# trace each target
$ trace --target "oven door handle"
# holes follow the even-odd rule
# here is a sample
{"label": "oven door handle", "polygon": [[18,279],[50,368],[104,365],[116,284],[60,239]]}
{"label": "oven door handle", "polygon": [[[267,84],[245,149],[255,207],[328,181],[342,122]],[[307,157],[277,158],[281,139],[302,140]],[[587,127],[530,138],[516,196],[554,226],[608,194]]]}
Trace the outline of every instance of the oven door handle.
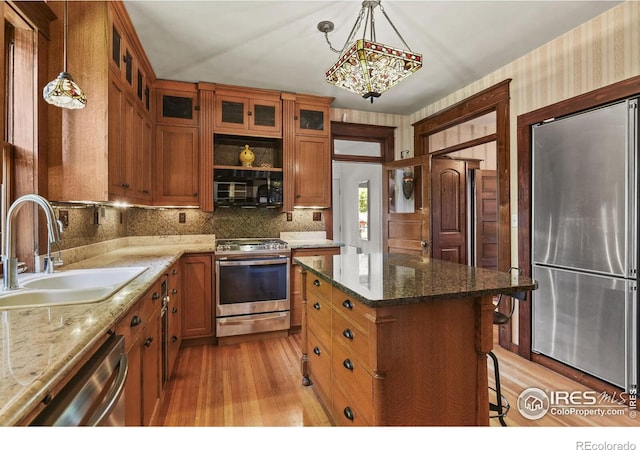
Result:
{"label": "oven door handle", "polygon": [[287,257],[282,257],[279,259],[267,259],[235,260],[218,260],[217,263],[220,266],[244,266],[267,265],[277,265],[286,264],[288,259]]}

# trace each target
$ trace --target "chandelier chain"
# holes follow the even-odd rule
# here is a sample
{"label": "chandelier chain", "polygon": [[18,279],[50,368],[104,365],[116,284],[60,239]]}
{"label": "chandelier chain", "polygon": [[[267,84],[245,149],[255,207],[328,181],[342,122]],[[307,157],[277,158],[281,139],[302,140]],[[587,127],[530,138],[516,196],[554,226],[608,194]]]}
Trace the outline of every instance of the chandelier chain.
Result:
{"label": "chandelier chain", "polygon": [[379,4],[380,9],[383,14],[387,20],[402,42],[406,47],[409,51],[412,51],[408,44],[405,41],[391,20],[384,9],[382,5],[383,4]]}

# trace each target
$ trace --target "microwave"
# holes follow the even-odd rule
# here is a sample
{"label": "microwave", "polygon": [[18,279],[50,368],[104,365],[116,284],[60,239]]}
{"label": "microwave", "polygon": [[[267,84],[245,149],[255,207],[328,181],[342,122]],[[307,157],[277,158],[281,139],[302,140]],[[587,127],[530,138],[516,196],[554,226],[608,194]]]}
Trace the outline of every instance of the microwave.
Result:
{"label": "microwave", "polygon": [[247,197],[247,183],[243,182],[229,181],[222,181],[218,182],[214,182],[214,201],[230,202],[239,201],[246,201]]}

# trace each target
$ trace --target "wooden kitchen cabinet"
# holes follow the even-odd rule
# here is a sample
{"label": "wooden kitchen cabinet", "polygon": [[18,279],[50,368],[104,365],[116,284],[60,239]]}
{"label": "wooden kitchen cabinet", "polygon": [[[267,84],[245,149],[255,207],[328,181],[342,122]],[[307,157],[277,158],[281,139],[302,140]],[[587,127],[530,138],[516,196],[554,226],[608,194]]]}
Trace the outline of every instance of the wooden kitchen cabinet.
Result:
{"label": "wooden kitchen cabinet", "polygon": [[215,133],[246,135],[249,136],[282,137],[282,107],[281,105],[280,92],[230,86],[217,85],[215,90],[214,127]]}
{"label": "wooden kitchen cabinet", "polygon": [[182,323],[182,335],[183,339],[214,336],[213,322],[213,254],[188,254],[181,257],[182,273],[182,302],[183,306]]}
{"label": "wooden kitchen cabinet", "polygon": [[289,188],[293,188],[293,207],[315,207],[326,208],[331,207],[331,136],[329,110],[333,98],[297,94],[295,100],[295,113],[293,117],[295,136],[293,151],[293,157],[294,163],[289,166],[293,168],[293,184]]}
{"label": "wooden kitchen cabinet", "polygon": [[299,135],[295,137],[294,157],[295,161],[294,176],[294,206],[327,208],[331,207],[331,163],[330,138],[313,136]]}
{"label": "wooden kitchen cabinet", "polygon": [[299,265],[294,262],[295,257],[310,256],[333,255],[340,254],[340,247],[323,247],[321,248],[314,248],[292,249],[291,260],[292,258],[290,278],[290,312],[291,330],[298,331],[302,324],[303,279],[302,273]]}
{"label": "wooden kitchen cabinet", "polygon": [[192,83],[179,82],[166,80],[158,80],[155,85],[156,89],[157,104],[156,115],[156,123],[160,124],[192,126],[197,126],[199,122],[199,114],[198,93],[196,85]]}
{"label": "wooden kitchen cabinet", "polygon": [[[130,23],[124,6],[119,2],[70,2],[68,22],[74,24],[68,43],[69,61],[82,61],[71,70],[88,97],[87,107],[80,112],[63,111],[59,114],[49,114],[48,154],[49,172],[48,199],[58,201],[123,201],[136,204],[151,205],[152,195],[150,184],[152,163],[147,152],[143,163],[138,157],[140,149],[152,150],[152,104],[145,96],[153,82],[153,71]],[[62,59],[61,49],[57,46],[50,49],[50,61]],[[65,125],[60,127],[60,119]]]}
{"label": "wooden kitchen cabinet", "polygon": [[155,205],[178,206],[199,206],[199,174],[198,127],[192,127],[165,125],[157,125],[156,130],[156,168]]}
{"label": "wooden kitchen cabinet", "polygon": [[160,315],[162,306],[160,281],[156,281],[130,310],[125,317],[116,324],[116,334],[124,336],[129,365],[127,380],[125,386],[125,425],[130,426],[149,425],[159,400],[161,381],[161,330]]}

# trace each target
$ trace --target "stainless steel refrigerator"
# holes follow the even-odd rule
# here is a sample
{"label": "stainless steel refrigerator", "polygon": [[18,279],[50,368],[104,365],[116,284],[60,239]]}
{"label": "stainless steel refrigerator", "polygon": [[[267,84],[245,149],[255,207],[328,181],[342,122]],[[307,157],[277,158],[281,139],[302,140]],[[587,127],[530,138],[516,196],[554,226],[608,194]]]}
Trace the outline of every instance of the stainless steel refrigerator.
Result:
{"label": "stainless steel refrigerator", "polygon": [[532,275],[540,287],[532,293],[532,350],[590,374],[626,390],[637,388],[638,368],[638,303],[637,294],[638,238],[637,203],[638,99],[634,98],[536,125],[532,129],[533,166],[532,195]]}

